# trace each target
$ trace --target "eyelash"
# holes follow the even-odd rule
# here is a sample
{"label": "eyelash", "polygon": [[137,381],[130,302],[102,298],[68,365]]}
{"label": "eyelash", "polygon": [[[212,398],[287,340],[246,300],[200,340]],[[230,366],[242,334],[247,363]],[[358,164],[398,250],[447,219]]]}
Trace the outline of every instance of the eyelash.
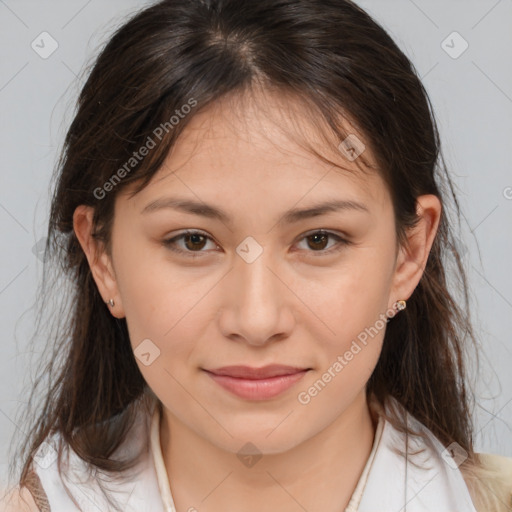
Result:
{"label": "eyelash", "polygon": [[[195,258],[202,257],[201,254],[207,251],[192,251],[180,249],[175,246],[176,241],[188,235],[200,235],[205,237],[212,242],[214,240],[204,232],[189,230],[191,231],[186,231],[162,242],[164,246],[177,253],[185,255],[188,257]],[[345,246],[350,245],[351,242],[332,232],[324,230],[316,230],[318,231],[309,232],[300,239],[299,242],[314,235],[327,235],[338,240],[337,246],[333,249],[314,251],[306,251],[313,253],[314,257],[329,255],[337,252],[343,249]]]}

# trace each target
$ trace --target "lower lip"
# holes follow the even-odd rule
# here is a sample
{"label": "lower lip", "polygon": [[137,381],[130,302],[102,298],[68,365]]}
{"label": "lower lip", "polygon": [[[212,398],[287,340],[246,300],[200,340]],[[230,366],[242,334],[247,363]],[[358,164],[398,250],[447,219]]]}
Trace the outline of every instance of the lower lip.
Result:
{"label": "lower lip", "polygon": [[287,390],[302,378],[308,370],[304,370],[293,374],[262,379],[255,380],[219,375],[207,372],[210,377],[217,383],[225,389],[242,398],[252,400],[265,400],[277,396]]}

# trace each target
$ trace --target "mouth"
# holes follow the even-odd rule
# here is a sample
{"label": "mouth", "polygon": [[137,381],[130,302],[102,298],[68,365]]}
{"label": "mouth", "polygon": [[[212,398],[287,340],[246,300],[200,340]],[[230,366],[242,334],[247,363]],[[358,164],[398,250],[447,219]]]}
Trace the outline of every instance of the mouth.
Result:
{"label": "mouth", "polygon": [[224,389],[241,398],[252,400],[264,400],[272,398],[279,395],[290,388],[305,376],[304,375],[312,368],[302,368],[280,365],[270,365],[260,368],[256,368],[245,366],[230,366],[209,370],[203,369],[211,379]]}

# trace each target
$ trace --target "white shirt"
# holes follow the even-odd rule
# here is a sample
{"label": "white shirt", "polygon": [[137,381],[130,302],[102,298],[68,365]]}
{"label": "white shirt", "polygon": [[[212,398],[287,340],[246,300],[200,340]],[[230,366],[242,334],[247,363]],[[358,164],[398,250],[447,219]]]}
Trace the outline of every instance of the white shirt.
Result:
{"label": "white shirt", "polygon": [[[375,436],[371,452],[345,512],[476,512],[471,500],[469,492],[457,464],[459,458],[457,453],[452,458],[431,432],[409,415],[409,424],[427,434],[428,442],[419,441],[396,430],[383,416],[379,415]],[[123,479],[116,483],[97,470],[88,476],[86,465],[74,452],[70,451],[64,474],[65,480],[73,495],[85,512],[104,512],[112,510],[98,486],[100,479],[124,512],[176,512],[168,477],[161,450],[159,431],[160,420],[158,407],[149,419],[140,415],[128,438],[118,451],[123,454],[134,453],[141,448],[145,449],[145,456],[135,469],[123,475]],[[79,512],[77,508],[65,491],[62,480],[58,473],[54,452],[43,444],[37,453],[34,466],[48,499],[52,512]],[[408,436],[410,461],[406,463],[405,457],[394,452],[394,448],[405,448]],[[411,452],[424,448],[423,454],[411,456]],[[429,467],[424,469],[416,467],[412,462]]]}
{"label": "white shirt", "polygon": [[[168,477],[162,455],[159,434],[159,417],[158,410],[155,410],[152,420],[151,429],[151,448],[156,470],[157,478],[164,507],[166,512],[176,512]],[[378,423],[372,449],[368,460],[350,501],[344,512],[357,512],[357,508],[360,502],[365,484],[379,443],[384,423],[384,421],[380,415]]]}

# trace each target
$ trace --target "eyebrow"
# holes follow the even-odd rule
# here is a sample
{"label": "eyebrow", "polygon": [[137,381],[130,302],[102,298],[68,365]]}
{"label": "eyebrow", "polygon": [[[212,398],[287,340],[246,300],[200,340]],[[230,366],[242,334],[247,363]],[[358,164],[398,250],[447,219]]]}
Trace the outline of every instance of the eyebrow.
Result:
{"label": "eyebrow", "polygon": [[[218,220],[228,225],[232,225],[232,220],[228,214],[215,206],[202,202],[187,199],[173,198],[159,198],[146,205],[140,213],[145,214],[168,208],[212,219]],[[362,203],[351,200],[331,200],[304,208],[294,208],[287,211],[283,214],[277,224],[290,224],[336,211],[351,210],[369,213],[369,208]]]}

